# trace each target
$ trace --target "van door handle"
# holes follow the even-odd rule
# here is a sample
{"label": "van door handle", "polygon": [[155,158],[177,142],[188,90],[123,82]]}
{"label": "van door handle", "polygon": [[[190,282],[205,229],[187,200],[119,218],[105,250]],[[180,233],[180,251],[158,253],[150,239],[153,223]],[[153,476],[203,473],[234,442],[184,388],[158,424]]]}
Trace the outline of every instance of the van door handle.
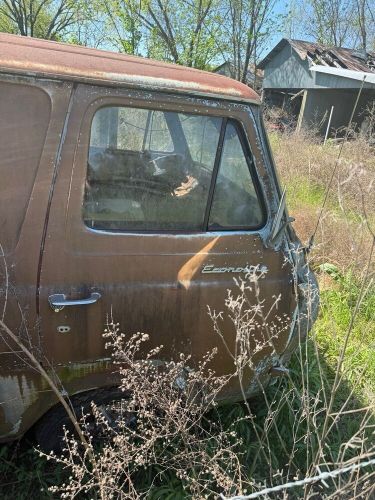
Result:
{"label": "van door handle", "polygon": [[101,294],[97,292],[92,292],[89,297],[82,299],[75,300],[71,300],[67,299],[65,294],[54,294],[49,296],[48,300],[51,307],[55,312],[58,312],[67,306],[74,306],[89,305],[97,302],[101,298]]}

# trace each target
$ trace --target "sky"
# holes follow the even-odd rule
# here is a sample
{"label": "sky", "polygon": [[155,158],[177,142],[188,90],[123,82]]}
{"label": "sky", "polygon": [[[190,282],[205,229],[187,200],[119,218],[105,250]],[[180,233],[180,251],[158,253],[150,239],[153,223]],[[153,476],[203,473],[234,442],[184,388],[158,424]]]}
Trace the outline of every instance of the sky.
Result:
{"label": "sky", "polygon": [[[293,38],[313,41],[303,30],[303,27],[298,18],[291,22],[285,21],[282,26],[273,33],[267,41],[262,52],[263,57],[283,38]],[[285,19],[291,9],[296,10],[301,9],[302,5],[301,0],[275,0],[274,13],[276,17],[282,17]]]}

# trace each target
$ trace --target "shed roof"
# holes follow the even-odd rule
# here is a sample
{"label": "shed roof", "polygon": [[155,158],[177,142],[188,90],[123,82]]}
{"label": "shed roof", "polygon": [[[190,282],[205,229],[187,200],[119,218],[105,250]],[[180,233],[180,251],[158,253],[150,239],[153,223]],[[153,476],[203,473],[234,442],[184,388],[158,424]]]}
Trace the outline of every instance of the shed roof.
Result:
{"label": "shed roof", "polygon": [[76,80],[90,83],[109,84],[127,87],[139,87],[164,91],[189,93],[197,95],[213,96],[224,99],[259,102],[259,97],[254,90],[239,82],[224,76],[181,66],[134,56],[32,38],[6,34],[0,34],[0,72],[11,72],[65,80]]}
{"label": "shed roof", "polygon": [[275,46],[261,62],[257,67],[264,69],[271,60],[288,44],[291,46],[302,60],[308,59],[311,64],[316,64],[329,67],[334,67],[356,71],[371,72],[375,72],[375,52],[362,53],[361,51],[342,47],[328,47],[321,44],[300,40],[288,39],[284,38]]}
{"label": "shed roof", "polygon": [[375,72],[356,71],[340,68],[336,68],[318,65],[314,65],[309,69],[319,73],[323,73],[340,77],[355,80],[364,81],[368,84],[375,86]]}

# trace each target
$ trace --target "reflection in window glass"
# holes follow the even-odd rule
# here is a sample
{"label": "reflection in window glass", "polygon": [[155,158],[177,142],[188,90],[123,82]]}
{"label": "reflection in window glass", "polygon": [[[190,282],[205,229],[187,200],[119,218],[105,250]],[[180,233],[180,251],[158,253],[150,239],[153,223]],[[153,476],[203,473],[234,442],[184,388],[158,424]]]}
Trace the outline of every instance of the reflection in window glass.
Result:
{"label": "reflection in window glass", "polygon": [[186,115],[181,119],[181,122],[184,134],[191,145],[191,153],[194,161],[205,164],[210,163],[210,159],[214,158],[216,154],[217,139],[221,124],[221,120],[206,116]]}
{"label": "reflection in window glass", "polygon": [[[92,124],[83,212],[85,223],[92,228],[117,231],[140,230],[162,231],[167,230],[203,230],[203,225],[222,119],[211,117],[124,107],[108,107],[99,109],[95,115]],[[187,122],[192,119],[191,124],[187,126]]]}
{"label": "reflection in window glass", "polygon": [[235,126],[229,122],[226,129],[223,148],[222,156],[216,183],[212,207],[210,212],[209,229],[251,228],[258,227],[262,224],[263,218],[263,214],[253,182],[245,155]]}
{"label": "reflection in window glass", "polygon": [[[116,128],[109,126],[117,121],[117,110],[114,108],[103,108],[96,114],[92,123],[91,132],[91,145],[94,146],[104,148],[112,146],[113,147],[117,147],[117,126]],[[116,115],[116,120],[112,120],[112,115]]]}
{"label": "reflection in window glass", "polygon": [[147,149],[154,151],[173,152],[174,148],[170,132],[169,131],[165,115],[166,113],[159,111],[150,111],[150,121],[149,132],[148,137],[146,143]]}
{"label": "reflection in window glass", "polygon": [[[149,111],[142,109],[132,108],[134,109],[114,108],[107,108],[115,111],[111,113],[118,113],[118,133],[117,148],[123,150],[128,150],[141,151],[143,147],[144,136],[149,115]],[[114,123],[116,123],[116,116],[114,114],[113,119]]]}

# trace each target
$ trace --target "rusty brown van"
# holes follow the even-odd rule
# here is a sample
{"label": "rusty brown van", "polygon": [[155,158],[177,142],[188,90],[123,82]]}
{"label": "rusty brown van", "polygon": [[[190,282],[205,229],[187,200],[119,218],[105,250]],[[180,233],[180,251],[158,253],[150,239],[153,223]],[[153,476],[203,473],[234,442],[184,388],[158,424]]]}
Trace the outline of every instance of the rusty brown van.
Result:
{"label": "rusty brown van", "polygon": [[[213,330],[206,306],[222,311],[227,289],[233,286],[233,277],[245,276],[253,267],[265,274],[259,285],[270,315],[288,317],[288,327],[279,330],[272,357],[267,349],[258,357],[257,377],[265,383],[285,363],[300,339],[298,315],[307,314],[306,286],[317,287],[306,263],[288,217],[263,126],[259,98],[252,89],[226,77],[169,64],[108,52],[3,34],[0,39],[0,233],[1,253],[0,314],[8,325],[28,345],[46,368],[56,370],[68,395],[106,394],[110,398],[115,378],[102,335],[109,314],[113,314],[124,332],[147,331],[153,345],[165,345],[165,358],[187,349],[197,360],[216,345],[219,351],[214,363],[217,374],[230,373],[234,365]],[[0,342],[0,440],[16,439],[37,423],[43,422],[52,436],[55,399],[47,384],[3,333]],[[232,384],[226,397],[239,398],[239,388]],[[311,301],[310,323],[316,318],[317,298]],[[248,396],[255,387],[250,376]],[[277,308],[269,307],[278,296]]]}

